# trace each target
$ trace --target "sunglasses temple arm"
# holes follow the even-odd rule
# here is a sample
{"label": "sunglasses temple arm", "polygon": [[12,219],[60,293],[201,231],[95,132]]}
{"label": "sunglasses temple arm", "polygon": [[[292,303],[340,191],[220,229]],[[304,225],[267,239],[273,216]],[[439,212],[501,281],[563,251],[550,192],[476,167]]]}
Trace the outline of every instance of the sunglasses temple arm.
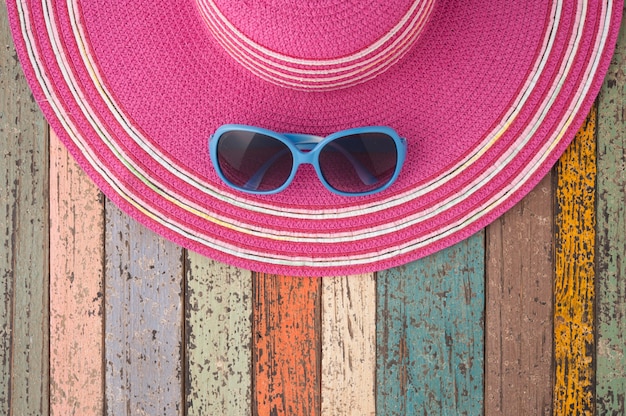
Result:
{"label": "sunglasses temple arm", "polygon": [[345,149],[341,146],[335,143],[331,142],[327,145],[330,146],[339,152],[348,160],[355,170],[361,181],[366,185],[372,185],[377,182],[377,178],[362,164],[351,154]]}

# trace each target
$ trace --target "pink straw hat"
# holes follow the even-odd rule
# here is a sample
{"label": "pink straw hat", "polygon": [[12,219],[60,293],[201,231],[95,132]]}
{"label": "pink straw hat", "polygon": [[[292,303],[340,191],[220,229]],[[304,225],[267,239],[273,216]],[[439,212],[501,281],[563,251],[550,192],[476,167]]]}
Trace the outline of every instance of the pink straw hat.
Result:
{"label": "pink straw hat", "polygon": [[[272,0],[247,2],[226,0],[135,0],[132,6],[115,1],[7,0],[17,51],[35,96],[50,123],[77,161],[109,198],[138,221],[183,246],[223,262],[258,271],[294,275],[341,275],[379,270],[412,261],[470,236],[516,203],[546,174],[576,133],[599,90],[614,47],[622,13],[623,0],[320,0],[312,1]],[[274,195],[253,195],[237,191],[222,183],[211,162],[207,142],[216,129],[226,123],[246,124],[283,132],[325,135],[348,128],[376,125],[390,126],[407,140],[407,158],[397,181],[382,192],[354,198],[332,194],[321,184],[310,164],[301,166],[289,188]]]}

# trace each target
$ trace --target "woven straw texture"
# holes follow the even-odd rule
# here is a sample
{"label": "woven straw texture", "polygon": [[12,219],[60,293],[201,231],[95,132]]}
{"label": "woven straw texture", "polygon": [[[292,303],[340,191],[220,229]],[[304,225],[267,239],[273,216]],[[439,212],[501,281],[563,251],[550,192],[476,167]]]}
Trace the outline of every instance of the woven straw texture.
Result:
{"label": "woven straw texture", "polygon": [[[516,203],[545,175],[570,142],[598,92],[614,46],[623,5],[621,0],[467,0],[383,0],[255,1],[200,0],[192,1],[133,0],[133,6],[113,0],[7,1],[16,48],[34,94],[51,125],[80,164],[111,200],[145,225],[185,247],[239,267],[289,275],[340,275],[380,270],[412,261],[470,236]],[[212,132],[225,123],[249,124],[284,132],[324,135],[347,128],[374,125],[392,126],[408,143],[407,161],[396,183],[382,193],[356,198],[338,196],[323,188],[311,166],[302,166],[290,188],[272,196],[254,196],[236,192],[222,183],[211,165],[207,143]]]}

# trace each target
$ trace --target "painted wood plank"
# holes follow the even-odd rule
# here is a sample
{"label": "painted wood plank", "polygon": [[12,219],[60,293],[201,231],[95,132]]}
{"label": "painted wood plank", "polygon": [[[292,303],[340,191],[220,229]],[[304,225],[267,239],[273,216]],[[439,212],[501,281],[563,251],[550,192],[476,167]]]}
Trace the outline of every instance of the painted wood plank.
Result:
{"label": "painted wood plank", "polygon": [[626,213],[626,24],[622,24],[616,50],[599,96],[598,134],[597,223],[597,255],[596,331],[597,335],[596,348],[596,406],[598,415],[626,415]]}
{"label": "painted wood plank", "polygon": [[106,256],[105,269],[106,274],[105,291],[105,354],[106,368],[105,389],[107,414],[112,416],[129,415],[181,415],[183,410],[182,363],[183,348],[182,343],[182,286],[183,272],[182,249],[148,230],[129,218],[110,202],[106,200],[105,243]]}
{"label": "painted wood plank", "polygon": [[252,300],[252,272],[236,268],[213,261],[193,252],[188,252],[186,272],[186,335],[187,381],[186,398],[188,415],[250,415],[252,410],[251,396],[252,388],[251,384]]}
{"label": "painted wood plank", "polygon": [[321,404],[320,381],[321,351],[321,278],[300,278],[260,274],[253,274],[253,398],[254,404],[253,415],[258,416],[270,415],[275,416],[286,415],[311,416],[320,414]]}
{"label": "painted wood plank", "polygon": [[524,199],[486,228],[486,264],[485,411],[485,415],[552,415],[553,394],[553,269],[553,208],[552,175],[548,174]]}
{"label": "painted wood plank", "polygon": [[53,132],[51,132],[50,143],[50,342],[50,410],[52,415],[66,416],[71,415],[83,416],[102,415],[104,391],[103,354],[104,208],[104,197],[75,162]]}
{"label": "painted wood plank", "polygon": [[375,415],[376,334],[376,282],[374,274],[342,277],[323,278],[322,285],[322,407],[321,414],[329,416],[340,415],[368,416]]}
{"label": "painted wood plank", "polygon": [[6,8],[0,7],[0,112],[0,415],[46,415],[49,410],[48,383],[48,284],[49,280],[48,243],[48,142],[45,122],[26,85],[10,36]]}
{"label": "painted wood plank", "polygon": [[593,387],[594,323],[595,267],[595,215],[596,145],[595,135],[596,123],[596,108],[594,107],[583,126],[556,166],[557,177],[555,227],[556,231],[555,242],[554,334],[555,374],[554,399],[554,415],[570,415],[593,414],[594,408]]}
{"label": "painted wood plank", "polygon": [[483,368],[484,356],[483,345],[484,295],[484,232],[481,231],[463,242],[414,263],[379,273],[377,277],[377,415],[477,415],[483,413]]}

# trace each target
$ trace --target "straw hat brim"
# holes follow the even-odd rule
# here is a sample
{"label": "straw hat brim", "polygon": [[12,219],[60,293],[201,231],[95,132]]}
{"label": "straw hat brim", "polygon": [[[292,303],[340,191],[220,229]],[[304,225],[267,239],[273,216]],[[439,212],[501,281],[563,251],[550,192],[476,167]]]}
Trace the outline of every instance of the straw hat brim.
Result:
{"label": "straw hat brim", "polygon": [[[375,271],[407,263],[466,238],[508,210],[541,180],[569,144],[590,108],[610,62],[622,14],[622,0],[438,1],[420,38],[402,58],[383,73],[352,86],[328,91],[308,92],[271,83],[238,64],[210,34],[193,2],[162,2],[136,0],[134,8],[122,8],[113,0],[95,2],[7,1],[16,48],[34,95],[51,125],[84,170],[112,201],[140,222],[181,245],[221,261],[252,270],[291,275],[340,275]],[[347,128],[371,125],[389,125],[408,141],[407,161],[396,183],[384,192],[359,198],[341,197],[326,191],[308,165],[302,168],[289,188],[277,195],[255,196],[234,191],[221,182],[211,165],[207,143],[212,132],[225,123],[250,124],[279,131],[323,135]]]}

